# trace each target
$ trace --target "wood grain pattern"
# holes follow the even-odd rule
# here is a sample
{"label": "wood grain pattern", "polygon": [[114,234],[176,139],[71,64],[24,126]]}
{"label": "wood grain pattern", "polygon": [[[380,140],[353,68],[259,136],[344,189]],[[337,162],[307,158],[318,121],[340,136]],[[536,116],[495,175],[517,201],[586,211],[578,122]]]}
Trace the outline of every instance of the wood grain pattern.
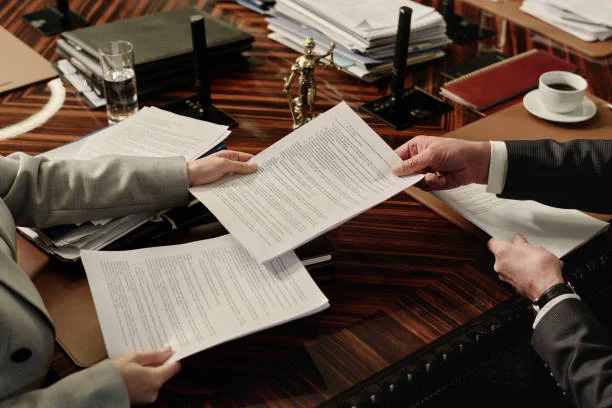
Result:
{"label": "wood grain pattern", "polygon": [[[404,194],[399,194],[327,234],[337,249],[333,271],[315,277],[332,305],[329,309],[314,316],[222,345],[184,360],[182,372],[165,387],[156,406],[248,407],[314,407],[334,398],[476,318],[488,310],[510,299],[512,292],[491,273],[491,258],[483,242],[465,233]],[[83,0],[71,2],[71,7],[95,24],[190,5],[209,10],[213,15],[238,26],[256,37],[251,54],[257,64],[244,71],[213,80],[212,89],[214,103],[241,122],[227,141],[229,148],[258,153],[291,130],[291,120],[281,82],[298,54],[268,39],[266,25],[262,17],[230,1],[148,0]],[[65,106],[44,125],[17,138],[0,142],[0,153],[7,154],[17,151],[37,154],[59,146],[106,125],[106,112],[89,110],[73,91],[68,89]],[[368,85],[341,72],[319,71],[317,111],[322,112],[342,100],[355,108],[388,92],[389,80]],[[57,58],[54,52],[56,37],[42,37],[20,19],[21,14],[50,6],[50,1],[0,0],[0,23],[51,61]],[[457,106],[452,112],[423,125],[403,131],[395,131],[362,116],[393,148],[419,134],[441,135],[478,118],[475,114]],[[39,84],[0,96],[0,127],[8,126],[36,112],[46,101],[49,93],[44,84]],[[442,82],[440,72],[443,68],[476,55],[476,46],[452,46],[446,58],[413,69],[405,82],[436,93]],[[554,53],[577,64],[587,76],[596,95],[609,100],[612,96],[612,82],[609,69],[545,44]],[[535,46],[528,33],[518,27],[510,27],[504,51],[515,54]],[[195,89],[189,87],[152,96],[140,101],[142,105],[159,105],[193,94]],[[58,351],[53,363],[54,369],[63,376],[77,370],[62,353]],[[478,20],[478,10],[465,6],[457,10]],[[47,267],[60,268],[59,264],[47,260]]]}

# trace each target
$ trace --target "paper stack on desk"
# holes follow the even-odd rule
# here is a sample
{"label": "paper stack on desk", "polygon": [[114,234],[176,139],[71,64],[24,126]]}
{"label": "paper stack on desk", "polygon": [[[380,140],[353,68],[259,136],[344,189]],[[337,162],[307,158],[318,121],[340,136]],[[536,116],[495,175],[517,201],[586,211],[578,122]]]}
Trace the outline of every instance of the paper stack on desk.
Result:
{"label": "paper stack on desk", "polygon": [[391,74],[400,6],[408,6],[413,9],[409,52],[406,64],[412,65],[444,56],[444,48],[452,41],[445,35],[446,27],[444,19],[434,8],[406,0],[350,1],[352,0],[278,0],[274,8],[276,18],[268,18],[269,37],[298,52],[303,52],[305,39],[308,35],[315,40],[317,46],[315,53],[325,53],[332,41],[336,43],[334,59],[345,71],[366,81],[373,81]]}
{"label": "paper stack on desk", "polygon": [[612,37],[612,1],[606,0],[525,0],[519,9],[560,29],[585,41],[603,41]]}
{"label": "paper stack on desk", "polygon": [[[92,134],[75,142],[42,154],[50,159],[90,159],[105,155],[120,155],[158,157],[171,156],[183,156],[187,160],[192,160],[208,152],[224,140],[229,134],[228,127],[177,115],[157,108],[145,108],[117,124]],[[65,225],[43,229],[20,228],[20,231],[47,252],[65,260],[78,259],[81,248],[93,250],[102,248],[147,222],[154,214],[133,214],[116,219],[94,220],[78,225]]]}

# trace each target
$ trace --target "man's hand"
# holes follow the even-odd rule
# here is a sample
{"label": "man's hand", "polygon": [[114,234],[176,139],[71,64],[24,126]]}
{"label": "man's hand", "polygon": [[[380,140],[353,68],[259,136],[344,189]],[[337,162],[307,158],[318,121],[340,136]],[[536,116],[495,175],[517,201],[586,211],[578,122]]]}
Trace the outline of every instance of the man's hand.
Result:
{"label": "man's hand", "polygon": [[516,234],[511,243],[496,239],[489,240],[488,247],[495,256],[494,270],[498,273],[501,280],[513,286],[517,292],[533,301],[537,299],[553,285],[564,282],[562,271],[563,263],[553,254],[542,247],[529,244],[525,237],[520,234]]}
{"label": "man's hand", "polygon": [[416,185],[425,190],[441,190],[454,188],[472,183],[484,184],[488,183],[488,178],[490,159],[490,142],[473,142],[456,139],[426,136],[417,136],[399,147],[395,151],[404,161],[400,164],[393,167],[393,171],[396,175],[401,176],[424,172],[425,177]]}
{"label": "man's hand", "polygon": [[249,174],[254,172],[257,168],[257,164],[253,162],[247,162],[253,155],[246,153],[229,150],[222,150],[206,157],[187,163],[189,185],[190,187],[207,184],[215,181],[229,174]]}
{"label": "man's hand", "polygon": [[129,353],[116,356],[110,359],[119,372],[127,388],[129,399],[131,404],[148,404],[153,402],[157,399],[160,388],[172,377],[180,370],[180,364],[176,362],[164,364],[172,354],[172,350],[169,346],[161,350],[139,353]]}

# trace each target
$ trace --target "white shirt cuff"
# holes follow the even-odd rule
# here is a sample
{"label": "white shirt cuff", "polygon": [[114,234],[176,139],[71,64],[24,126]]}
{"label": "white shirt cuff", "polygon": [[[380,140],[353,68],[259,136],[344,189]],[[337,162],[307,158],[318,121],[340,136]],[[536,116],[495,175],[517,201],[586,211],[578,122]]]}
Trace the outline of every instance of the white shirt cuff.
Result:
{"label": "white shirt cuff", "polygon": [[506,146],[505,142],[495,141],[490,141],[491,151],[491,156],[489,168],[488,184],[487,185],[486,192],[494,194],[499,194],[503,191],[505,183],[508,165],[508,158]]}
{"label": "white shirt cuff", "polygon": [[541,309],[537,313],[532,327],[535,329],[537,325],[548,312],[555,306],[561,302],[567,299],[576,299],[580,300],[580,297],[576,294],[564,294],[559,296],[558,296],[553,299],[549,302]]}

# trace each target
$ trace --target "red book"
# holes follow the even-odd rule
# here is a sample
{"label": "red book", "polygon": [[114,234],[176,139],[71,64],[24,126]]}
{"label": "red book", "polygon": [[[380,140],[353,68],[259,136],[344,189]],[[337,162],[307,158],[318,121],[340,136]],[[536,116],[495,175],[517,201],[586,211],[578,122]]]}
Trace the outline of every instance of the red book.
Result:
{"label": "red book", "polygon": [[477,111],[481,111],[517,97],[538,86],[538,81],[541,74],[550,71],[568,71],[573,72],[577,69],[575,65],[544,51],[534,49],[486,67],[446,83],[441,89],[441,95]]}

